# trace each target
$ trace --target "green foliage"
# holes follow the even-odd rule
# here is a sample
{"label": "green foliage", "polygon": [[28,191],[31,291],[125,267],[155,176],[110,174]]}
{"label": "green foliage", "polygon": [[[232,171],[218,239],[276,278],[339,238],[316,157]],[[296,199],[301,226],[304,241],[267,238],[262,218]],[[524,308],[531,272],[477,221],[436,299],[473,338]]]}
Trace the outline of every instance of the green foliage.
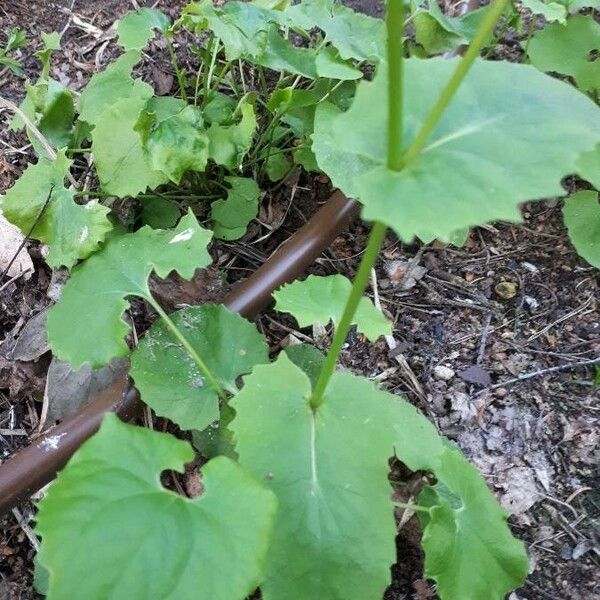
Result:
{"label": "green foliage", "polygon": [[248,178],[230,176],[225,178],[225,182],[231,186],[226,199],[218,200],[213,202],[211,215],[213,222],[213,232],[217,239],[234,240],[243,236],[250,221],[256,217],[260,190],[255,181]]}
{"label": "green foliage", "polygon": [[26,44],[26,37],[25,32],[17,28],[12,28],[8,33],[7,41],[4,48],[0,48],[0,66],[6,66],[15,74],[19,76],[23,76],[23,71],[20,62],[16,59],[9,56],[10,53],[22,47]]}
{"label": "green foliage", "polygon": [[[55,356],[68,361],[75,370],[87,362],[94,368],[104,366],[112,357],[128,355],[128,347],[123,338],[130,330],[130,326],[121,318],[129,306],[128,296],[138,296],[152,302],[147,280],[152,271],[165,278],[174,269],[184,278],[191,278],[196,268],[210,265],[211,259],[207,250],[212,234],[200,226],[192,212],[181,219],[175,230],[154,230],[149,227],[144,227],[135,233],[112,237],[101,252],[94,255],[81,265],[74,269],[58,303],[49,310],[47,324],[49,340]],[[86,323],[84,328],[75,328],[73,323]]]}
{"label": "green foliage", "polygon": [[95,201],[91,201],[84,205],[74,203],[74,191],[65,188],[64,180],[72,164],[61,151],[54,162],[41,157],[35,165],[29,165],[22,176],[0,201],[0,207],[5,217],[23,231],[28,231],[35,225],[30,236],[48,245],[50,251],[47,260],[48,264],[54,267],[65,266],[70,268],[80,259],[85,258],[98,249],[106,234],[113,227],[107,217],[109,210]]}
{"label": "green foliage", "polygon": [[591,183],[596,189],[600,189],[600,143],[592,150],[581,155],[577,164],[577,171],[580,176]]}
{"label": "green foliage", "polygon": [[313,388],[317,380],[325,359],[325,356],[315,347],[307,343],[301,343],[292,345],[285,348],[285,353],[289,359],[307,375]]}
{"label": "green foliage", "polygon": [[274,496],[229,459],[220,456],[203,467],[202,496],[190,500],[161,486],[160,473],[165,469],[180,470],[195,457],[190,445],[167,435],[123,424],[113,414],[107,414],[97,435],[85,444],[58,477],[39,506],[37,532],[43,538],[38,560],[49,572],[48,598],[141,598],[146,597],[212,600],[219,599],[241,600],[251,594],[261,581],[263,563],[276,506]]}
{"label": "green foliage", "polygon": [[118,42],[126,51],[133,50],[140,50],[144,48],[149,40],[153,37],[155,30],[163,32],[169,27],[169,19],[160,11],[156,9],[146,7],[142,7],[135,12],[128,12],[119,22],[117,28]]}
{"label": "green foliage", "polygon": [[598,201],[598,193],[594,191],[580,191],[569,197],[565,202],[563,209],[564,219],[571,241],[579,254],[595,267],[600,268],[600,205]]}
{"label": "green foliage", "polygon": [[[311,275],[303,281],[296,281],[290,284],[286,284],[273,294],[276,301],[276,310],[291,313],[302,327],[308,327],[316,323],[326,325],[330,320],[338,324],[351,291],[351,282],[340,274],[330,276],[322,277]],[[358,330],[366,335],[371,341],[375,341],[380,335],[392,334],[391,324],[373,304],[368,298],[363,297],[355,314],[353,323],[357,325]]]}
{"label": "green foliage", "polygon": [[[380,69],[372,82],[361,81],[352,107],[344,114],[323,103],[317,111],[313,146],[319,165],[344,192],[361,200],[364,218],[385,222],[404,240],[409,241],[415,236],[425,239],[436,237],[448,242],[453,231],[497,219],[516,221],[520,219],[518,204],[527,200],[563,195],[560,178],[574,171],[577,155],[595,146],[600,128],[600,113],[592,102],[566,85],[538,73],[532,67],[502,62],[477,61],[445,112],[423,151],[398,172],[387,168],[387,138],[385,112],[387,93],[387,76],[385,68]],[[405,62],[406,79],[412,82],[405,96],[405,144],[413,139],[456,64],[454,60],[431,59],[427,61],[412,59]],[[505,81],[511,81],[510,102],[503,91]]]}
{"label": "green foliage", "polygon": [[600,51],[600,26],[592,16],[575,15],[567,20],[566,26],[554,22],[538,32],[532,37],[527,50],[529,59],[533,65],[542,71],[555,72],[572,77],[578,87],[582,90],[591,92],[600,89],[600,62],[596,60],[590,60],[590,53]]}
{"label": "green foliage", "polygon": [[542,15],[546,21],[551,22],[556,21],[562,24],[564,24],[568,15],[567,7],[564,3],[560,2],[541,0],[521,0],[521,5],[525,8],[529,10],[535,15]]}
{"label": "green foliage", "polygon": [[[184,429],[202,430],[219,418],[219,403],[217,393],[205,379],[190,356],[169,330],[169,325],[160,320],[154,324],[133,353],[131,359],[131,375],[144,400],[158,415],[167,417]],[[219,305],[203,305],[183,309],[171,315],[172,321],[188,340],[199,356],[205,357],[205,363],[224,390],[234,395],[237,391],[236,379],[241,375],[249,373],[256,364],[268,363],[268,349],[263,339],[253,325],[238,315]]]}

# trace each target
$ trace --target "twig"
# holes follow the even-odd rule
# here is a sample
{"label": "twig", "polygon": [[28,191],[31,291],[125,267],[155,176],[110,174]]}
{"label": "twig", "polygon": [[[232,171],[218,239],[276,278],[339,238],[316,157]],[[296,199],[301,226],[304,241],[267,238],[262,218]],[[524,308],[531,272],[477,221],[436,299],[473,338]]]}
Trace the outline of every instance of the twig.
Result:
{"label": "twig", "polygon": [[4,277],[11,267],[24,247],[29,238],[43,215],[51,199],[54,189],[54,185],[52,184],[49,191],[48,195],[39,213],[33,223],[28,232],[24,237],[22,241],[16,251],[14,255],[11,259],[8,264],[0,275],[0,283]]}
{"label": "twig", "polygon": [[[3,107],[18,115],[25,125],[37,139],[52,160],[57,159],[57,154],[48,141],[39,130],[36,126],[19,107],[10,101],[0,96],[0,107]],[[77,183],[71,173],[67,173],[67,176],[72,186],[76,189]]]}
{"label": "twig", "polygon": [[505,387],[512,384],[530,379],[547,374],[596,364],[600,364],[600,356],[594,358],[572,363],[552,367],[528,373],[488,387],[483,389],[475,394],[474,397],[475,397],[485,392],[493,390],[501,387]]}
{"label": "twig", "polygon": [[32,545],[36,552],[39,551],[40,546],[40,542],[31,528],[25,520],[22,514],[17,508],[13,508],[12,511],[19,525]]}
{"label": "twig", "polygon": [[490,326],[492,318],[492,313],[490,312],[486,315],[481,338],[478,353],[476,360],[476,364],[478,365],[482,362],[485,351],[487,341],[490,330]]}

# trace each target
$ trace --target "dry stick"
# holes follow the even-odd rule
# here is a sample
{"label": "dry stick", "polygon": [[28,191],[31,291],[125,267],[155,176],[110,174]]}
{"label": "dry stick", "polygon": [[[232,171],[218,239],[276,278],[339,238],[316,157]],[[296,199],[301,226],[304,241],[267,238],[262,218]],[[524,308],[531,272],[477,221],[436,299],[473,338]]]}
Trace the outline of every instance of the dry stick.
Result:
{"label": "dry stick", "polygon": [[600,355],[598,357],[577,362],[552,367],[528,373],[488,387],[476,393],[474,397],[481,395],[482,393],[496,389],[543,375],[591,365],[600,364]]}
{"label": "dry stick", "polygon": [[[57,159],[57,154],[48,141],[35,125],[19,107],[7,99],[0,97],[0,107],[4,107],[19,116],[25,125],[37,139],[52,160]],[[66,174],[72,186],[76,189],[77,183],[70,172]]]}

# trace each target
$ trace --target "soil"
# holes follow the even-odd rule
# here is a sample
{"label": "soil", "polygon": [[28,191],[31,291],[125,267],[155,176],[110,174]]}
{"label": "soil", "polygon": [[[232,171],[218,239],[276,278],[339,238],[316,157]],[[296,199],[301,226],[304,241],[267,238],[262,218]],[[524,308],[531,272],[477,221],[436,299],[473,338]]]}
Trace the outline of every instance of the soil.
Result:
{"label": "soil", "polygon": [[[599,400],[598,371],[589,363],[600,355],[599,275],[571,248],[562,223],[560,201],[552,200],[524,206],[522,226],[500,223],[475,229],[462,249],[435,243],[426,247],[403,244],[390,235],[386,241],[369,292],[394,321],[393,349],[384,339],[369,345],[360,335],[351,334],[341,359],[342,367],[370,377],[386,389],[406,397],[419,408],[474,461],[511,515],[510,523],[516,535],[525,541],[531,561],[531,574],[511,599],[600,599],[599,562],[600,491],[598,487]],[[52,59],[52,74],[77,90],[117,52],[113,41],[104,32],[136,2],[71,0],[48,2],[24,0],[0,5],[0,32],[17,25],[25,30],[30,43],[21,55],[26,72],[33,78],[40,68],[33,54],[40,31],[64,30],[63,49]],[[276,246],[314,213],[331,190],[326,178],[301,176],[292,184],[278,187],[264,196],[260,219],[240,242],[216,244],[212,252],[220,269],[206,272],[190,285],[178,280],[157,283],[155,289],[165,306],[219,299],[230,285],[260,265]],[[36,434],[49,359],[48,352],[33,361],[10,361],[0,347],[0,463],[8,458]],[[34,516],[33,504],[26,503],[0,521],[0,600],[38,598],[31,584],[36,540],[30,529]],[[51,304],[47,292],[53,281],[37,243],[27,243],[36,269],[30,280],[18,279],[0,292],[0,338],[8,346],[32,317]],[[423,578],[418,526],[412,519],[398,531],[398,559],[386,600],[435,598],[435,591]],[[357,222],[321,256],[309,271],[319,274],[341,273],[353,277],[368,234],[368,226]],[[34,156],[24,136],[7,130],[8,113],[0,113],[0,193],[10,186]],[[269,338],[273,351],[307,335],[324,349],[330,332],[318,329],[297,331],[294,320],[268,310],[256,322]],[[161,44],[152,41],[139,73],[155,86],[171,87],[173,76]],[[5,72],[0,75],[1,95],[16,102],[23,97],[22,81]],[[142,303],[136,303],[131,315],[141,332],[154,317]],[[348,5],[381,15],[382,4],[369,0],[348,1]],[[156,5],[174,17],[186,1],[163,1]],[[505,48],[506,56],[515,52],[512,38]],[[572,190],[577,182],[567,180],[565,185]]]}

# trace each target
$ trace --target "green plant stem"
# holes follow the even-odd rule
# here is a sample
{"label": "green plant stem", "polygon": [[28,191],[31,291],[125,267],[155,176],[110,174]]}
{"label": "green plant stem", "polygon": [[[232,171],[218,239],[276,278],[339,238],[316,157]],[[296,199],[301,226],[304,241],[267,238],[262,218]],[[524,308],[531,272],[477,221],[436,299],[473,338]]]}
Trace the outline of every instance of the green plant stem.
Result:
{"label": "green plant stem", "polygon": [[430,513],[432,509],[413,504],[409,504],[397,502],[393,502],[394,506],[406,510],[410,510],[416,512]]}
{"label": "green plant stem", "polygon": [[353,282],[353,286],[342,316],[336,329],[332,343],[314,388],[310,402],[311,408],[316,409],[322,404],[324,394],[330,379],[334,372],[336,363],[352,323],[354,315],[368,283],[372,269],[377,259],[379,251],[385,236],[387,228],[384,224],[377,222],[373,226],[370,236],[357,273]]}
{"label": "green plant stem", "polygon": [[187,339],[177,327],[162,308],[151,295],[144,297],[151,305],[185,349],[196,364],[210,385],[222,400],[226,400],[226,394],[210,370]]}
{"label": "green plant stem", "polygon": [[388,5],[386,21],[387,29],[387,48],[389,81],[388,90],[388,167],[392,170],[399,171],[403,164],[403,149],[402,145],[403,129],[402,108],[403,64],[404,0],[388,0]]}
{"label": "green plant stem", "polygon": [[167,48],[173,68],[174,68],[178,82],[182,99],[186,102],[188,101],[187,95],[185,87],[185,78],[183,73],[179,67],[176,56],[170,37],[166,34],[165,39]]}
{"label": "green plant stem", "polygon": [[220,43],[220,39],[216,36],[213,41],[213,49],[211,57],[207,75],[204,81],[204,95],[202,105],[203,108],[208,101],[210,88],[214,71]]}
{"label": "green plant stem", "polygon": [[508,0],[496,0],[476,34],[473,40],[426,118],[424,123],[403,157],[401,164],[405,165],[417,156],[422,151],[430,136],[455,94],[494,28],[498,19],[506,7]]}

